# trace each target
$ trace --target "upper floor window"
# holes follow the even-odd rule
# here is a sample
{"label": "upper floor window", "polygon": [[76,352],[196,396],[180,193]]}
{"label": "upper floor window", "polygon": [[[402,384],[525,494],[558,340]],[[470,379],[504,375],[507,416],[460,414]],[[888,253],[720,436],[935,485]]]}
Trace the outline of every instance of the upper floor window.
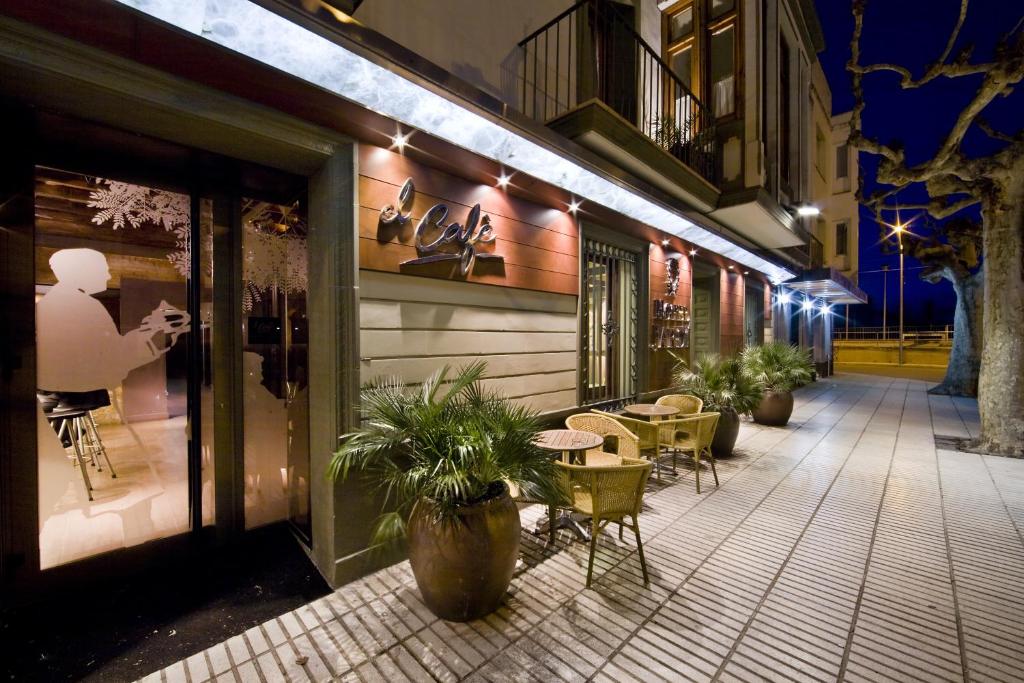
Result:
{"label": "upper floor window", "polygon": [[841,221],[836,223],[835,231],[835,252],[836,256],[847,256],[849,248],[849,233],[847,221]]}
{"label": "upper floor window", "polygon": [[736,78],[738,58],[738,14],[736,0],[681,0],[666,13],[663,33],[665,58],[674,74],[691,92],[708,105],[718,118],[736,112]]}
{"label": "upper floor window", "polygon": [[835,157],[836,161],[836,169],[835,174],[837,181],[849,178],[849,148],[845,143],[836,147]]}
{"label": "upper floor window", "polygon": [[789,46],[785,38],[780,35],[779,66],[779,122],[778,126],[779,144],[779,169],[782,182],[788,187],[792,184],[791,172],[792,168],[791,159],[791,74],[790,51]]}

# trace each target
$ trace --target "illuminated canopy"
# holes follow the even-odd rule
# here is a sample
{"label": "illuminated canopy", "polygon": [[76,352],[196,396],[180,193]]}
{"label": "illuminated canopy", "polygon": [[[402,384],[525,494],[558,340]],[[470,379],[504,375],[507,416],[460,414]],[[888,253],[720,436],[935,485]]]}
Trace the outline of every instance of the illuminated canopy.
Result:
{"label": "illuminated canopy", "polygon": [[679,237],[763,273],[776,282],[792,278],[795,274],[680,216],[635,191],[631,191],[497,123],[456,102],[430,90],[248,0],[118,0],[134,9],[339,95],[366,108],[460,146],[482,156],[528,174],[585,199]]}

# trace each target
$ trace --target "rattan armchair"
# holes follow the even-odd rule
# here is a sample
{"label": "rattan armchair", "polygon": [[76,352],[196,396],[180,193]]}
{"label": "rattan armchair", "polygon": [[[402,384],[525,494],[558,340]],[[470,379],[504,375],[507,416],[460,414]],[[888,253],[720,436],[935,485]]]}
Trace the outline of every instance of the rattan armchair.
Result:
{"label": "rattan armchair", "polygon": [[566,425],[570,429],[594,433],[606,438],[610,436],[616,437],[618,444],[616,453],[609,453],[600,448],[592,449],[586,452],[585,463],[589,466],[609,466],[618,465],[622,462],[622,458],[640,458],[640,445],[639,438],[615,419],[602,414],[592,413],[580,413],[566,418]]}
{"label": "rattan armchair", "polygon": [[679,409],[679,416],[682,416],[700,413],[703,407],[703,400],[696,396],[685,394],[671,394],[659,397],[656,401],[656,405],[664,405]]}
{"label": "rattan armchair", "polygon": [[647,456],[656,466],[655,472],[659,482],[661,470],[659,458],[663,442],[660,437],[661,423],[648,421],[631,417],[594,410],[593,413],[615,420],[637,435],[638,439],[639,454]]}
{"label": "rattan armchair", "polygon": [[648,461],[632,458],[623,458],[621,465],[605,467],[571,465],[567,463],[556,463],[564,490],[571,501],[573,512],[591,517],[591,534],[586,587],[590,587],[592,579],[597,540],[601,530],[610,522],[619,523],[619,539],[623,537],[623,527],[627,525],[634,531],[644,582],[648,583],[649,579],[638,526],[638,519],[645,487],[653,466]]}
{"label": "rattan armchair", "polygon": [[674,420],[674,437],[668,445],[672,448],[673,466],[675,472],[677,452],[691,453],[694,463],[697,494],[700,494],[700,460],[702,455],[706,455],[710,463],[716,486],[718,482],[714,456],[710,448],[721,413],[709,412]]}

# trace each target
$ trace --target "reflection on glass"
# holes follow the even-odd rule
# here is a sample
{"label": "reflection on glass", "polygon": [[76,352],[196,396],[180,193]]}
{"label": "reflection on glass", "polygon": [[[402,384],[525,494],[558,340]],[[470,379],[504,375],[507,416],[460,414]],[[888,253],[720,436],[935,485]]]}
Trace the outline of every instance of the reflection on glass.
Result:
{"label": "reflection on glass", "polygon": [[735,86],[734,69],[734,49],[735,29],[732,25],[713,34],[711,38],[710,54],[713,110],[716,116],[723,116],[734,112],[735,108],[734,97]]}
{"label": "reflection on glass", "polygon": [[299,203],[279,204],[247,199],[243,201],[243,297],[245,448],[245,522],[248,529],[287,518],[309,536],[310,523],[308,424],[308,331],[306,304],[308,262],[305,217]]}
{"label": "reflection on glass", "polygon": [[187,287],[191,261],[189,196],[128,183],[37,167],[36,184],[36,304],[40,561],[43,569],[92,555],[187,531],[189,527],[186,342],[195,324],[187,307]]}
{"label": "reflection on glass", "polygon": [[735,0],[711,0],[710,18],[713,20],[733,10],[735,6]]}
{"label": "reflection on glass", "polygon": [[691,34],[693,31],[693,8],[691,6],[671,16],[669,20],[669,41],[673,42]]}
{"label": "reflection on glass", "polygon": [[686,87],[688,89],[692,89],[692,46],[672,54],[670,64],[672,71]]}

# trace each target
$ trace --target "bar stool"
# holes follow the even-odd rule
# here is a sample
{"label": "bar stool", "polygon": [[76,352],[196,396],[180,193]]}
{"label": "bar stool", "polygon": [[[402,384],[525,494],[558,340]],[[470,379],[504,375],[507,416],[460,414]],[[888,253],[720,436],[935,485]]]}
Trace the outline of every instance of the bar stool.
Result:
{"label": "bar stool", "polygon": [[89,499],[93,500],[92,487],[85,464],[87,462],[102,473],[104,460],[113,479],[117,476],[101,438],[92,411],[110,404],[109,395],[105,389],[87,392],[39,392],[38,396],[45,415],[66,449],[69,445],[74,453],[73,458],[80,468]]}

